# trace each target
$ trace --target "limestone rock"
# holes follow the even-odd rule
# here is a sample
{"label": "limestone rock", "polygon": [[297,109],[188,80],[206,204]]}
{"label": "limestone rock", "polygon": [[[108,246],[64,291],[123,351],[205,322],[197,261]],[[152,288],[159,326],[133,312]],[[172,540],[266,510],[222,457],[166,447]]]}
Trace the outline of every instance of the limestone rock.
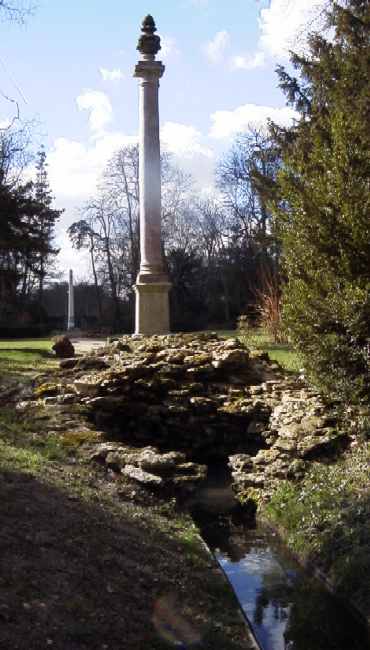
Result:
{"label": "limestone rock", "polygon": [[212,359],[212,355],[209,353],[205,353],[201,354],[199,353],[197,354],[190,355],[184,357],[184,364],[188,365],[191,367],[205,366],[209,365]]}
{"label": "limestone rock", "polygon": [[92,449],[82,450],[82,454],[85,455],[87,460],[91,462],[102,462],[104,463],[109,453],[116,453],[122,451],[122,446],[118,443],[114,443],[110,442],[108,443],[100,443],[94,446],[94,448],[91,452]]}
{"label": "limestone rock", "polygon": [[216,410],[218,405],[215,400],[205,397],[199,396],[195,396],[190,398],[190,403],[194,411],[200,413],[208,413]]}
{"label": "limestone rock", "polygon": [[58,403],[63,404],[71,404],[76,401],[76,393],[74,392],[72,393],[67,393],[58,396]]}
{"label": "limestone rock", "polygon": [[[101,370],[109,367],[109,365],[104,359],[97,356],[85,356],[76,361],[76,368],[80,370]],[[61,362],[61,368],[63,362]]]}
{"label": "limestone rock", "polygon": [[297,448],[299,456],[304,459],[317,459],[321,456],[332,452],[338,449],[342,445],[346,444],[346,442],[350,440],[344,435],[338,434],[334,428],[325,428],[324,429],[318,430],[312,435],[304,437],[298,444]]}
{"label": "limestone rock", "polygon": [[[105,395],[85,399],[84,404],[90,408],[88,409],[102,411],[110,413],[115,412],[118,408],[122,409],[125,405],[127,409],[131,407],[131,403],[123,396]],[[89,386],[89,390],[93,395],[93,386],[91,389]],[[84,390],[86,392],[85,387]]]}
{"label": "limestone rock", "polygon": [[131,352],[131,347],[126,343],[118,339],[113,341],[112,340],[111,347],[113,351],[122,352]]}
{"label": "limestone rock", "polygon": [[55,353],[56,357],[63,358],[73,357],[75,352],[74,347],[70,340],[67,336],[59,336],[54,339],[54,343],[52,349]]}
{"label": "limestone rock", "polygon": [[230,350],[239,349],[244,350],[244,346],[241,343],[237,338],[231,338],[229,339],[228,339],[224,342],[223,347],[226,350]]}
{"label": "limestone rock", "polygon": [[176,469],[180,464],[185,462],[186,458],[185,454],[178,452],[159,453],[154,447],[147,447],[139,453],[136,460],[137,464],[143,469],[160,475],[167,474]]}
{"label": "limestone rock", "polygon": [[100,390],[100,386],[101,382],[99,377],[93,374],[89,375],[85,375],[74,381],[74,386],[77,393],[86,396],[95,396],[99,394]]}
{"label": "limestone rock", "polygon": [[132,465],[127,465],[122,469],[122,473],[129,478],[145,486],[154,487],[160,487],[163,483],[163,479],[156,475],[152,474]]}
{"label": "limestone rock", "polygon": [[44,398],[44,402],[45,406],[49,406],[58,402],[58,397],[56,396],[49,396],[51,397],[46,397]]}
{"label": "limestone rock", "polygon": [[131,453],[131,451],[124,448],[119,448],[113,451],[109,451],[105,457],[105,464],[110,468],[117,470],[121,470],[126,465],[133,464],[135,458],[135,454]]}
{"label": "limestone rock", "polygon": [[240,473],[249,470],[253,467],[253,461],[251,456],[247,454],[234,454],[236,455],[229,456],[228,463],[231,468],[233,473]]}
{"label": "limestone rock", "polygon": [[60,392],[62,388],[62,384],[52,383],[42,383],[35,389],[34,394],[35,396],[40,398],[45,397],[53,396],[57,396]]}
{"label": "limestone rock", "polygon": [[207,476],[207,466],[190,462],[186,462],[178,465],[176,468],[176,472],[171,479],[171,485],[173,485],[175,489],[183,493],[191,493],[195,491],[202,482],[204,482]]}
{"label": "limestone rock", "polygon": [[243,349],[224,349],[221,351],[213,354],[213,359],[212,364],[214,368],[221,369],[231,369],[236,367],[243,368],[248,366],[249,362],[249,355],[247,351]]}
{"label": "limestone rock", "polygon": [[315,390],[308,387],[302,379],[282,376],[278,367],[274,371],[266,353],[251,353],[236,339],[222,340],[213,334],[205,333],[201,335],[188,334],[141,337],[122,336],[95,353],[61,362],[63,372],[50,391],[40,388],[42,397],[51,400],[50,409],[82,407],[87,416],[101,427],[122,438],[118,446],[94,448],[92,457],[109,469],[117,469],[144,484],[160,487],[166,492],[191,491],[204,480],[206,468],[191,461],[201,455],[219,458],[228,455],[232,474],[233,488],[242,501],[269,498],[280,479],[296,480],[304,475],[311,459],[324,462],[346,444],[346,437],[338,434],[335,414]]}
{"label": "limestone rock", "polygon": [[78,358],[75,358],[71,357],[73,358],[65,358],[60,361],[60,368],[65,369],[71,369],[75,368],[78,362]]}

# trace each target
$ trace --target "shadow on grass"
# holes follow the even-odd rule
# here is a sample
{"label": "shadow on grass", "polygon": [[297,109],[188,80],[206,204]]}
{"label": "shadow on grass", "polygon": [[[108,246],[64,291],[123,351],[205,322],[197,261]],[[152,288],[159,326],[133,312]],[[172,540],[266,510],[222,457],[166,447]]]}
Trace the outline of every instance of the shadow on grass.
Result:
{"label": "shadow on grass", "polygon": [[135,507],[129,504],[114,513],[99,502],[86,502],[54,486],[48,485],[28,474],[7,471],[0,474],[0,586],[0,647],[24,650],[38,650],[49,645],[57,650],[108,649],[137,650],[147,648],[152,650],[170,647],[153,628],[152,617],[158,598],[164,594],[176,594],[180,609],[173,606],[171,612],[157,612],[157,626],[166,634],[171,626],[175,637],[185,634],[181,611],[184,606],[191,621],[201,620],[202,644],[196,647],[237,650],[246,646],[242,641],[231,641],[212,624],[215,596],[204,575],[184,571],[185,550],[179,541],[163,533],[151,518],[135,513]]}
{"label": "shadow on grass", "polygon": [[50,370],[54,367],[53,361],[57,359],[51,352],[44,350],[28,348],[30,349],[0,348],[0,381],[7,378],[14,380],[18,379],[23,380],[25,374],[36,374]]}

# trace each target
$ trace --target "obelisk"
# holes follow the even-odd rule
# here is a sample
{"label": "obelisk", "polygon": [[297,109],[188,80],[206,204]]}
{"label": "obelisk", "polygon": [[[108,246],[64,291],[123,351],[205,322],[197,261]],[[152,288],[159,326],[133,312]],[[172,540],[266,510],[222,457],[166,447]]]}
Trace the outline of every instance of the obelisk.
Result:
{"label": "obelisk", "polygon": [[163,263],[161,241],[161,176],[158,97],[159,81],[165,69],[162,62],[154,60],[160,48],[160,38],[155,34],[156,27],[152,16],[148,15],[143,21],[137,49],[142,55],[135,68],[134,76],[140,78],[139,119],[139,192],[140,214],[140,268],[135,285],[136,299],[135,322],[135,333],[147,335],[169,333],[169,293],[170,285]]}
{"label": "obelisk", "polygon": [[75,325],[74,310],[74,297],[73,276],[73,272],[71,269],[69,272],[69,276],[68,299],[68,315],[67,330],[74,329]]}

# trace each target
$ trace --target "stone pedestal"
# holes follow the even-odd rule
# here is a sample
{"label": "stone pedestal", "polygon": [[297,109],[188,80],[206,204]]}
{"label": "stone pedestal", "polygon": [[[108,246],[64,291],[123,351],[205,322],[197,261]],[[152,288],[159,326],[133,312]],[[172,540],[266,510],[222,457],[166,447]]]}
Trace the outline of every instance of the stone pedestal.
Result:
{"label": "stone pedestal", "polygon": [[140,208],[140,268],[135,287],[136,299],[135,334],[161,334],[169,332],[169,294],[170,284],[163,264],[161,244],[161,180],[158,97],[159,81],[164,71],[163,63],[155,60],[155,55],[160,48],[160,38],[153,33],[157,30],[151,15],[144,19],[142,28],[143,34],[140,38],[138,48],[143,57],[135,67],[135,77],[140,78],[139,121],[139,186]]}
{"label": "stone pedestal", "polygon": [[171,285],[169,282],[143,283],[137,282],[135,286],[136,299],[135,320],[135,334],[142,334],[146,335],[159,334],[165,334],[169,332],[169,292]]}

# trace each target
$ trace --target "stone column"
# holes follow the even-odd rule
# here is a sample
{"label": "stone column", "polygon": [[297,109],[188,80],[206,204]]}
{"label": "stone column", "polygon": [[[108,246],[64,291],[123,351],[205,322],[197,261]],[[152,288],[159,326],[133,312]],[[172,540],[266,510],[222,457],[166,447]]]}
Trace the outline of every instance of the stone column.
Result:
{"label": "stone column", "polygon": [[135,68],[134,76],[140,78],[139,139],[139,184],[140,206],[140,268],[135,287],[136,297],[135,334],[161,334],[169,332],[169,294],[170,285],[163,263],[161,245],[161,181],[158,98],[159,80],[165,70],[163,64],[154,58],[160,48],[160,38],[155,34],[156,28],[152,17],[147,15],[142,24],[142,33],[137,48],[141,54],[141,58]]}
{"label": "stone column", "polygon": [[69,272],[69,277],[68,300],[68,317],[67,330],[75,329],[74,308],[74,297],[73,276],[73,272],[71,269]]}

